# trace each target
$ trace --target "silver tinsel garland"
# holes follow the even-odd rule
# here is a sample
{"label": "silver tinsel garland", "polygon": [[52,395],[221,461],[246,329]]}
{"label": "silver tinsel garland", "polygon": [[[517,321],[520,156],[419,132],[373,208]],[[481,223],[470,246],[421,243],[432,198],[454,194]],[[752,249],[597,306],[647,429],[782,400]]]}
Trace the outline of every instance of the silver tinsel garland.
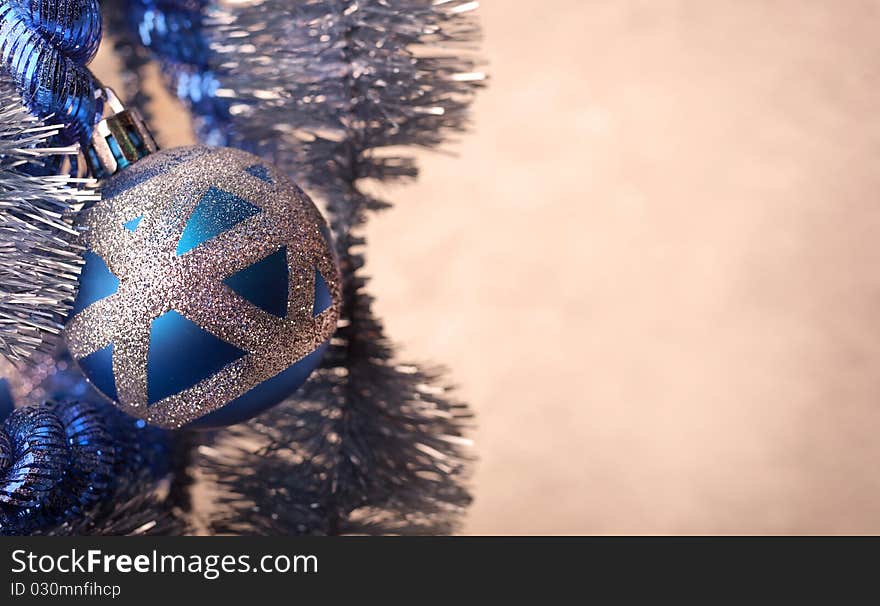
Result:
{"label": "silver tinsel garland", "polygon": [[36,169],[61,155],[71,155],[77,152],[76,147],[49,147],[49,140],[59,132],[58,127],[43,124],[26,110],[13,84],[0,78],[0,352],[12,362],[23,361],[37,351],[49,351],[53,348],[72,303],[81,262],[70,215],[85,203],[98,197],[94,191],[80,188],[84,181],[61,175],[40,176]]}
{"label": "silver tinsel garland", "polygon": [[362,273],[364,242],[360,229],[370,212],[390,205],[364,192],[363,183],[372,180],[391,181],[415,178],[418,168],[406,148],[439,146],[467,126],[469,104],[485,79],[472,56],[480,35],[475,16],[477,1],[455,0],[106,0],[108,13],[129,22],[128,32],[108,30],[124,53],[129,74],[143,73],[142,45],[153,51],[172,89],[190,107],[200,142],[243,148],[262,156],[286,171],[326,208],[332,226],[343,279],[343,315],[322,366],[296,396],[247,424],[226,429],[198,450],[203,475],[215,481],[211,527],[216,532],[249,534],[446,533],[456,531],[471,497],[466,487],[471,456],[465,435],[471,416],[468,407],[455,401],[439,372],[400,362],[374,313]]}
{"label": "silver tinsel garland", "polygon": [[[297,397],[247,425],[226,433],[202,460],[223,490],[220,500],[227,505],[214,524],[216,529],[235,532],[332,534],[351,533],[449,533],[457,529],[470,497],[465,485],[469,465],[468,440],[462,436],[471,415],[467,407],[454,401],[438,373],[395,361],[393,349],[371,307],[372,299],[364,290],[361,226],[369,211],[389,206],[361,190],[363,180],[390,181],[417,175],[413,157],[399,153],[404,146],[435,147],[466,126],[468,105],[484,78],[469,56],[480,33],[473,12],[478,3],[459,0],[266,0],[242,3],[222,0],[211,4],[205,26],[210,46],[209,63],[219,85],[216,95],[230,102],[225,142],[257,152],[284,168],[327,206],[344,280],[342,320],[324,364]],[[216,122],[202,120],[203,137],[217,136]]]}

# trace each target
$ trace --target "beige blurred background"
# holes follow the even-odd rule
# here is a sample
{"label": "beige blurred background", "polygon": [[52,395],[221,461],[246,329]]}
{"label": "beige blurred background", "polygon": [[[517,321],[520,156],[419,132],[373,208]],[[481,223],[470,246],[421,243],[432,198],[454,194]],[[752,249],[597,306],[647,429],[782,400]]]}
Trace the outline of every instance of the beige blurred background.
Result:
{"label": "beige blurred background", "polygon": [[[476,499],[465,528],[467,533],[880,533],[880,335],[876,329],[880,297],[880,3],[855,0],[834,3],[815,0],[484,0],[481,8],[491,85],[476,101],[474,131],[450,148],[457,155],[424,154],[419,183],[385,191],[397,207],[375,218],[370,228],[369,265],[378,310],[406,358],[443,363],[480,417],[475,442],[480,461],[473,482]],[[159,125],[166,143],[185,141],[185,129],[165,120]],[[96,70],[111,71],[106,55]]]}

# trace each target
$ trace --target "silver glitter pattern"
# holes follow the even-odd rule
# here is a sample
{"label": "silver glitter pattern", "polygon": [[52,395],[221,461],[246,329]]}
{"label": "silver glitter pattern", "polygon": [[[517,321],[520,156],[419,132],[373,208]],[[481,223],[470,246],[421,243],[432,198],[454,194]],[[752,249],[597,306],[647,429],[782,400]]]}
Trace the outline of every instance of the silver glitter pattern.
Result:
{"label": "silver glitter pattern", "polygon": [[[197,146],[159,152],[142,160],[112,177],[104,188],[102,201],[82,213],[85,246],[101,256],[120,283],[116,293],[93,303],[71,319],[66,330],[71,354],[78,360],[113,343],[113,370],[121,409],[159,427],[178,428],[217,409],[294,364],[328,340],[336,328],[340,298],[340,280],[321,215],[307,196],[281,173],[253,155],[238,150]],[[147,406],[147,361],[152,320],[173,309],[208,332],[248,353],[195,385]],[[288,281],[288,309],[284,319],[272,315],[237,294],[222,281],[282,248],[287,247]],[[260,207],[261,211],[178,256],[175,249],[198,202],[212,186]],[[332,300],[331,306],[313,318],[315,268],[325,278]],[[267,168],[271,183],[244,171],[257,163]],[[125,222],[143,216],[134,232],[124,228]]]}

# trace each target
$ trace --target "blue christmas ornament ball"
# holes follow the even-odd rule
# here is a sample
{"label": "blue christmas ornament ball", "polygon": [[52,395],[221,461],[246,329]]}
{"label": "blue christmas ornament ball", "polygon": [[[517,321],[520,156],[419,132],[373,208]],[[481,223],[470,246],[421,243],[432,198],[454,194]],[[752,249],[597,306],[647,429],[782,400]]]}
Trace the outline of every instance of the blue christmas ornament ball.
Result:
{"label": "blue christmas ornament ball", "polygon": [[243,421],[291,395],[313,371],[337,323],[341,286],[325,222],[311,200],[280,172],[257,157],[239,150],[197,146],[157,152],[135,163],[110,178],[102,188],[102,200],[80,214],[86,254],[76,299],[66,329],[68,348],[82,370],[97,389],[127,413],[163,428],[223,426]]}

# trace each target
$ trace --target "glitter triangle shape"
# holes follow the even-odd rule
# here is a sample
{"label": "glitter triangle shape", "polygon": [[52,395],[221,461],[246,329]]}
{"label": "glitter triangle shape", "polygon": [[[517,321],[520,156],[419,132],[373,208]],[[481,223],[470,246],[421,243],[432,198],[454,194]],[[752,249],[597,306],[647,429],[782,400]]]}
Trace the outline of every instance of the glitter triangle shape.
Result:
{"label": "glitter triangle shape", "polygon": [[260,208],[234,194],[212,186],[200,200],[188,221],[178,243],[176,254],[180,256],[247,219],[261,212]]}
{"label": "glitter triangle shape", "polygon": [[156,318],[151,324],[149,349],[147,364],[147,389],[148,403],[152,404],[195,385],[204,379],[214,374],[230,363],[246,354],[246,352],[216,337],[173,309]]}
{"label": "glitter triangle shape", "polygon": [[274,253],[224,280],[226,284],[242,297],[269,313],[282,318],[287,316],[288,294],[288,275],[287,250],[285,246]]}

